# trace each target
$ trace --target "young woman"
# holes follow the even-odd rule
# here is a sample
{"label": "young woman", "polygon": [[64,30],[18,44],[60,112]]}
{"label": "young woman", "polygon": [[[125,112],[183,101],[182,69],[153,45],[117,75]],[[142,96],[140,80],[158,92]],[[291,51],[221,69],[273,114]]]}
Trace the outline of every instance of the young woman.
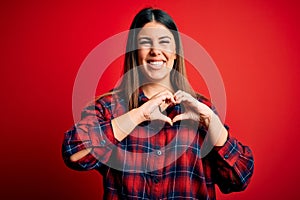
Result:
{"label": "young woman", "polygon": [[[215,188],[216,183],[223,193],[227,193],[244,190],[248,185],[253,172],[254,164],[252,153],[249,147],[243,145],[228,134],[228,130],[221,122],[207,99],[193,91],[186,78],[184,60],[182,56],[182,47],[176,25],[169,15],[161,10],[148,8],[140,11],[135,17],[131,25],[127,43],[127,51],[124,64],[124,75],[119,86],[110,92],[101,96],[93,103],[85,108],[82,113],[82,119],[70,130],[66,132],[63,147],[63,157],[66,165],[73,169],[80,170],[86,170],[95,169],[103,175],[104,199],[216,199]],[[204,143],[212,145],[211,151],[204,157],[202,147]]]}

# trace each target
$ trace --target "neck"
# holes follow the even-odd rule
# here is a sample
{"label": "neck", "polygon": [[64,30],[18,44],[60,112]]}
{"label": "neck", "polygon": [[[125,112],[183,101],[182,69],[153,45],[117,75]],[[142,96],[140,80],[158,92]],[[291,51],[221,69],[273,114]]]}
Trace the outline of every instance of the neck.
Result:
{"label": "neck", "polygon": [[172,92],[172,93],[174,92],[172,87],[171,84],[152,83],[150,83],[145,85],[144,86],[143,84],[142,89],[146,97],[150,99],[151,98],[158,93],[164,91],[164,90],[168,90]]}

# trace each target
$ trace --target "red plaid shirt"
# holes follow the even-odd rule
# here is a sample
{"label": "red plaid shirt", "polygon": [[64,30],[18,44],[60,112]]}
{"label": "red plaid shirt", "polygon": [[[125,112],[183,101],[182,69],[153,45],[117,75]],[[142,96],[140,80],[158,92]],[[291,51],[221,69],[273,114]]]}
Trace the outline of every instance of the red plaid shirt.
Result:
{"label": "red plaid shirt", "polygon": [[[72,129],[65,133],[63,148],[63,157],[65,162],[70,168],[78,170],[86,170],[95,169],[103,175],[104,181],[104,199],[202,199],[211,200],[216,199],[215,184],[225,193],[244,190],[247,186],[253,173],[254,163],[252,153],[249,147],[243,145],[234,138],[229,136],[224,146],[220,147],[214,147],[209,154],[203,157],[201,155],[201,147],[204,142],[206,131],[201,125],[194,126],[191,122],[176,122],[173,126],[157,121],[145,122],[136,127],[123,141],[119,142],[114,137],[110,120],[126,112],[125,101],[116,95],[108,95],[99,99],[92,105],[85,108],[82,113],[82,118]],[[76,162],[70,161],[70,156],[86,148],[92,148],[91,153]],[[180,104],[167,107],[166,114],[171,118],[180,113],[182,109]],[[138,102],[142,104],[148,100],[141,91]],[[199,100],[205,103],[210,102]]]}

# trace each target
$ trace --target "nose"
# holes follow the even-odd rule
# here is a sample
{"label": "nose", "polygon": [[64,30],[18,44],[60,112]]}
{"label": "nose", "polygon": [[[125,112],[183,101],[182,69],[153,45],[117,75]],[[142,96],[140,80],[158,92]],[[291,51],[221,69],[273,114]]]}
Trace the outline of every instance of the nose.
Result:
{"label": "nose", "polygon": [[150,55],[153,56],[160,55],[161,53],[161,49],[158,48],[154,46],[153,45],[150,51]]}

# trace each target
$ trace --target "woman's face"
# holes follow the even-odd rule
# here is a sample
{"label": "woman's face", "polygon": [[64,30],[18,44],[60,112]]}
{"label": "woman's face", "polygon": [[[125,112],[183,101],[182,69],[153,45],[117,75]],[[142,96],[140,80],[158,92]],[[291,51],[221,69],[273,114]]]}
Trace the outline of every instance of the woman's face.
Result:
{"label": "woman's face", "polygon": [[149,22],[141,29],[137,37],[138,51],[138,63],[143,74],[148,81],[158,81],[163,80],[169,77],[170,72],[173,67],[176,56],[176,46],[174,37],[170,30],[163,25],[157,22]]}

